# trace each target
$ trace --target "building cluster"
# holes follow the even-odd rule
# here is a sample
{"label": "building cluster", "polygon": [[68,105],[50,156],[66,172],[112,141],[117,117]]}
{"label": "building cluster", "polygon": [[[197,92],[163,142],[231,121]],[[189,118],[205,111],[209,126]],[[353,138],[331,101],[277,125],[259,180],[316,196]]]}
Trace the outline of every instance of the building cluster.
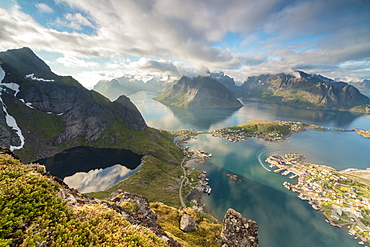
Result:
{"label": "building cluster", "polygon": [[350,179],[343,174],[328,166],[316,165],[308,163],[302,161],[303,157],[298,154],[288,154],[284,156],[272,155],[265,161],[270,163],[270,167],[278,167],[277,172],[285,171],[281,174],[287,175],[292,173],[298,177],[297,182],[293,184],[289,182],[284,182],[284,187],[298,194],[298,197],[303,200],[307,200],[314,209],[322,211],[328,220],[332,225],[348,229],[350,234],[359,236],[365,241],[370,241],[370,187],[363,183]]}

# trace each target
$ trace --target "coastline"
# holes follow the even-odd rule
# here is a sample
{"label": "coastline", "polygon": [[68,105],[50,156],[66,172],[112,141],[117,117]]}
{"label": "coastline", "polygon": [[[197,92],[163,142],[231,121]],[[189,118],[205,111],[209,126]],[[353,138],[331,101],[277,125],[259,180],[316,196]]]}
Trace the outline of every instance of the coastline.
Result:
{"label": "coastline", "polygon": [[[283,156],[276,155],[272,155],[265,160],[269,163],[271,168],[277,168],[274,172],[286,175],[293,173],[289,178],[298,177],[297,183],[284,182],[283,187],[296,193],[301,200],[306,200],[315,210],[320,211],[325,218],[327,222],[333,226],[341,228],[361,240],[359,243],[370,244],[370,238],[369,234],[370,230],[368,224],[370,217],[367,212],[370,208],[370,183],[364,183],[370,175],[370,169],[363,170],[350,168],[342,171],[338,171],[330,166],[324,165],[317,165],[303,161],[304,157],[298,153],[292,154],[290,153]],[[355,172],[356,176],[349,177],[351,172]]]}

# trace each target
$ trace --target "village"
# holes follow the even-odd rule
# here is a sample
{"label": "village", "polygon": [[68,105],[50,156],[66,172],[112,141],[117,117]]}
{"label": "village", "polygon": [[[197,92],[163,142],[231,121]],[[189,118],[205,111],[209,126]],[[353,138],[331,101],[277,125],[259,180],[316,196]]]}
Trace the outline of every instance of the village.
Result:
{"label": "village", "polygon": [[356,238],[360,238],[359,244],[369,243],[370,239],[370,186],[359,179],[352,179],[348,177],[354,172],[359,171],[363,174],[369,175],[370,170],[347,169],[343,171],[338,171],[333,168],[328,166],[311,164],[303,161],[304,157],[298,153],[292,154],[290,153],[283,156],[275,155],[270,156],[266,160],[270,165],[271,168],[277,168],[274,172],[290,177],[290,182],[283,182],[284,187],[296,193],[301,200],[306,200],[314,209],[322,212],[326,218],[327,222],[334,226],[346,229],[350,235],[354,235]]}

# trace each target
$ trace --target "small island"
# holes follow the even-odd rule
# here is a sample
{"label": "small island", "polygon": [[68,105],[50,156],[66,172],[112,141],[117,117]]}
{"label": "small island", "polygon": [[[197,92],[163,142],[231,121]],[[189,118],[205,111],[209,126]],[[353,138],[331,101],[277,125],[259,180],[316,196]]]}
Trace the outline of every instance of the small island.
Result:
{"label": "small island", "polygon": [[242,181],[244,181],[244,178],[236,174],[231,173],[227,173],[225,176],[229,177],[229,179],[235,182]]}
{"label": "small island", "polygon": [[307,123],[288,121],[266,121],[255,120],[236,126],[228,127],[216,130],[211,132],[212,136],[225,138],[232,142],[245,142],[248,138],[263,139],[270,142],[279,142],[283,141],[293,133],[297,132],[295,133],[306,131],[307,128],[318,131],[336,131],[351,132],[355,132],[362,136],[366,138],[370,138],[370,130],[366,131],[361,129],[350,129],[331,127],[325,127]]}
{"label": "small island", "polygon": [[[348,230],[349,234],[361,238],[360,243],[370,242],[370,213],[370,169],[363,170],[350,168],[342,171],[338,171],[329,166],[312,164],[303,161],[304,156],[296,154],[285,154],[284,156],[274,155],[271,156],[265,161],[269,163],[271,168],[277,168],[274,172],[284,175],[289,175],[290,182],[284,182],[282,186],[296,193],[301,200],[307,200],[310,205],[316,210],[321,211],[331,225]],[[298,177],[296,184],[291,179]]]}
{"label": "small island", "polygon": [[241,125],[223,128],[212,132],[212,136],[222,137],[227,139],[232,142],[243,142],[247,140],[247,138],[259,138],[263,139],[267,141],[281,141],[283,140],[294,132],[302,132],[309,128],[320,131],[324,131],[325,129],[319,126],[305,123],[298,122],[284,121],[264,121],[255,120],[248,122]]}

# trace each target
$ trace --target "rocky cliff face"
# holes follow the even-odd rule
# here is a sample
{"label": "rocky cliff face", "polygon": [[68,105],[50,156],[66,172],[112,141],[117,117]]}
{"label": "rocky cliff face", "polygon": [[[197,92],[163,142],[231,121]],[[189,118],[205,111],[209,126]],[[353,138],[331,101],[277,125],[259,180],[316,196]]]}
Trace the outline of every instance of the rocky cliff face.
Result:
{"label": "rocky cliff face", "polygon": [[221,235],[222,241],[225,247],[241,247],[239,246],[248,247],[257,247],[259,243],[258,236],[258,227],[256,222],[252,220],[246,218],[236,211],[232,209],[228,209],[228,210],[223,220],[223,225]]}
{"label": "rocky cliff face", "polygon": [[[46,143],[50,146],[54,146],[80,138],[87,142],[94,142],[101,138],[106,128],[114,123],[136,130],[143,130],[147,128],[144,120],[134,104],[127,97],[122,96],[112,103],[106,98],[96,92],[87,90],[71,77],[58,76],[51,71],[49,67],[28,48],[0,52],[0,65],[5,77],[1,80],[2,94],[2,101],[10,116],[13,116],[27,142],[33,141],[36,146],[41,142]],[[0,133],[3,146],[10,146],[17,142],[16,138],[10,138],[13,134],[5,124],[5,110],[0,112]],[[38,152],[39,157],[46,156]],[[37,153],[36,148],[32,151]]]}
{"label": "rocky cliff face", "polygon": [[234,79],[226,75],[222,72],[218,72],[220,73],[211,73],[210,76],[214,79],[221,83],[222,84],[227,88],[233,93],[237,93],[239,87],[237,86],[236,85]]}
{"label": "rocky cliff face", "polygon": [[337,82],[319,75],[310,75],[300,71],[298,77],[281,73],[276,75],[263,75],[250,77],[245,81],[241,87],[241,91],[244,96],[255,97],[261,97],[266,99],[298,105],[311,108],[332,109],[355,110],[354,107],[360,107],[356,110],[366,111],[370,110],[366,105],[370,103],[369,98],[361,94],[358,89],[343,82]]}
{"label": "rocky cliff face", "polygon": [[183,76],[179,81],[168,87],[162,95],[156,99],[161,102],[179,107],[188,108],[237,108],[243,106],[235,97],[232,92],[223,85],[210,77],[203,77],[199,76],[195,78],[191,78]]}

